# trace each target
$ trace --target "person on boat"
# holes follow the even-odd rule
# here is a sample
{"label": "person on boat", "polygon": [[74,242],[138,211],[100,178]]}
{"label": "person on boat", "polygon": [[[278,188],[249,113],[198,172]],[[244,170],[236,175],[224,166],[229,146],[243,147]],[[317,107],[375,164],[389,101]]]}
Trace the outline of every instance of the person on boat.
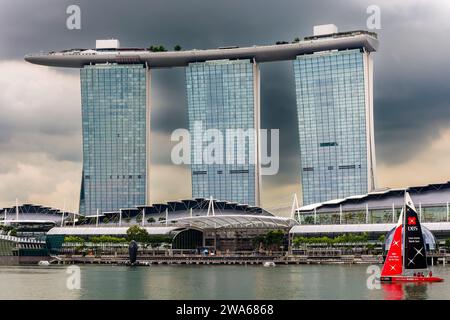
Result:
{"label": "person on boat", "polygon": [[417,275],[417,273],[415,271],[413,275],[415,278]]}
{"label": "person on boat", "polygon": [[430,269],[429,273],[429,277],[432,277],[432,271]]}

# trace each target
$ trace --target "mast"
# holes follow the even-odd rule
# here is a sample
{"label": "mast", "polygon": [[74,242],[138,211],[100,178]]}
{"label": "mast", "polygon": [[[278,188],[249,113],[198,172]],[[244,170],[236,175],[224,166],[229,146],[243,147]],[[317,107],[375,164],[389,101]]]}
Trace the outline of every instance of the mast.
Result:
{"label": "mast", "polygon": [[402,259],[403,263],[402,270],[402,275],[406,274],[405,273],[406,263],[406,218],[407,214],[406,207],[406,191],[405,189],[403,208],[403,214],[404,212],[402,219],[402,230],[403,234],[402,239]]}
{"label": "mast", "polygon": [[417,211],[408,192],[405,192],[405,198],[406,214],[404,218],[404,242],[403,246],[404,250],[404,268],[412,270],[415,269],[427,269],[426,252],[426,247]]}
{"label": "mast", "polygon": [[18,200],[16,197],[16,219],[18,222],[19,218],[19,211]]}

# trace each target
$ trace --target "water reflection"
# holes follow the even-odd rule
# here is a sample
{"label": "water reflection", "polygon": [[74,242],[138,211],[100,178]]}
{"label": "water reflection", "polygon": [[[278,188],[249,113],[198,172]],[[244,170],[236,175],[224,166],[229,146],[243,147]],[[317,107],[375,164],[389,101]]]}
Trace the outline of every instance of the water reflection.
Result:
{"label": "water reflection", "polygon": [[427,290],[428,292],[428,286],[431,284],[417,283],[412,283],[410,284],[405,284],[405,299],[412,300],[424,300],[428,299]]}
{"label": "water reflection", "polygon": [[64,266],[38,267],[0,267],[0,299],[236,299],[240,300],[251,299],[378,299],[396,300],[417,299],[450,299],[450,291],[448,285],[450,281],[448,267],[434,267],[433,272],[443,277],[446,282],[429,284],[401,283],[381,284],[379,289],[372,289],[367,286],[367,266],[351,265],[308,265],[278,266],[270,268],[259,266],[156,266],[146,267],[90,266],[81,266],[81,290],[69,290],[66,285],[68,275]]}
{"label": "water reflection", "polygon": [[427,292],[429,284],[421,283],[387,283],[381,285],[383,292],[383,298],[386,300],[425,300],[429,298]]}
{"label": "water reflection", "polygon": [[381,287],[383,291],[383,294],[384,300],[403,300],[404,298],[404,294],[403,285],[400,283],[387,283],[385,284],[381,284]]}

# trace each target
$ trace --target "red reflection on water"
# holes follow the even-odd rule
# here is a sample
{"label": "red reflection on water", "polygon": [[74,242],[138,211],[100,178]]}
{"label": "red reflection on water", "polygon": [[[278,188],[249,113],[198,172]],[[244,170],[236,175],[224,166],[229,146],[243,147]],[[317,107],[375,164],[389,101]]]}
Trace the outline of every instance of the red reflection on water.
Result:
{"label": "red reflection on water", "polygon": [[421,300],[423,299],[427,299],[427,285],[429,284],[419,282],[415,283],[397,283],[385,283],[381,285],[384,295],[384,299],[387,300],[417,299]]}
{"label": "red reflection on water", "polygon": [[381,285],[384,295],[384,299],[387,300],[400,300],[404,299],[404,292],[403,285],[400,283],[387,283]]}

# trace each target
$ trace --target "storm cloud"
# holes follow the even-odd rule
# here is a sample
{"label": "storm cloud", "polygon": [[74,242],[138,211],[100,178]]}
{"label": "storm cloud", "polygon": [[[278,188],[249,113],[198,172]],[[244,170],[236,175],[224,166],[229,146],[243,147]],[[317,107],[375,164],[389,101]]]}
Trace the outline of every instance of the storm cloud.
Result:
{"label": "storm cloud", "polygon": [[[381,29],[377,31],[380,41],[379,51],[374,54],[375,132],[379,187],[398,187],[413,184],[424,184],[450,180],[450,171],[446,169],[450,154],[445,150],[450,128],[450,64],[449,60],[450,4],[439,0],[383,1],[366,1],[230,0],[226,1],[192,0],[123,1],[119,0],[20,0],[10,1],[0,0],[0,152],[3,160],[0,165],[0,205],[10,205],[16,196],[25,201],[60,203],[63,196],[76,203],[81,165],[81,127],[78,71],[34,66],[22,61],[26,53],[74,48],[89,48],[95,46],[95,39],[114,37],[120,39],[122,46],[145,47],[154,44],[163,44],[169,49],[178,44],[185,49],[238,45],[271,44],[280,40],[291,41],[295,38],[311,35],[313,25],[335,23],[341,31],[366,28],[367,10],[368,5],[378,5],[381,10]],[[292,64],[288,61],[261,65],[261,116],[262,128],[280,128],[280,171],[278,175],[263,178],[263,205],[267,207],[288,207],[293,193],[300,192],[300,169],[295,97]],[[173,167],[170,163],[170,134],[173,129],[187,127],[186,97],[183,68],[152,70],[152,147],[159,152],[152,152],[152,201],[160,201],[190,196],[190,175],[187,167]],[[75,3],[81,7],[81,30],[67,30],[66,25],[66,7]],[[37,175],[31,175],[25,185],[18,172],[19,163],[25,163],[44,175],[55,176],[53,180],[38,181]],[[45,192],[35,193],[33,187],[46,183]],[[185,182],[173,190],[177,175]],[[406,169],[413,169],[414,175],[408,174]]]}

